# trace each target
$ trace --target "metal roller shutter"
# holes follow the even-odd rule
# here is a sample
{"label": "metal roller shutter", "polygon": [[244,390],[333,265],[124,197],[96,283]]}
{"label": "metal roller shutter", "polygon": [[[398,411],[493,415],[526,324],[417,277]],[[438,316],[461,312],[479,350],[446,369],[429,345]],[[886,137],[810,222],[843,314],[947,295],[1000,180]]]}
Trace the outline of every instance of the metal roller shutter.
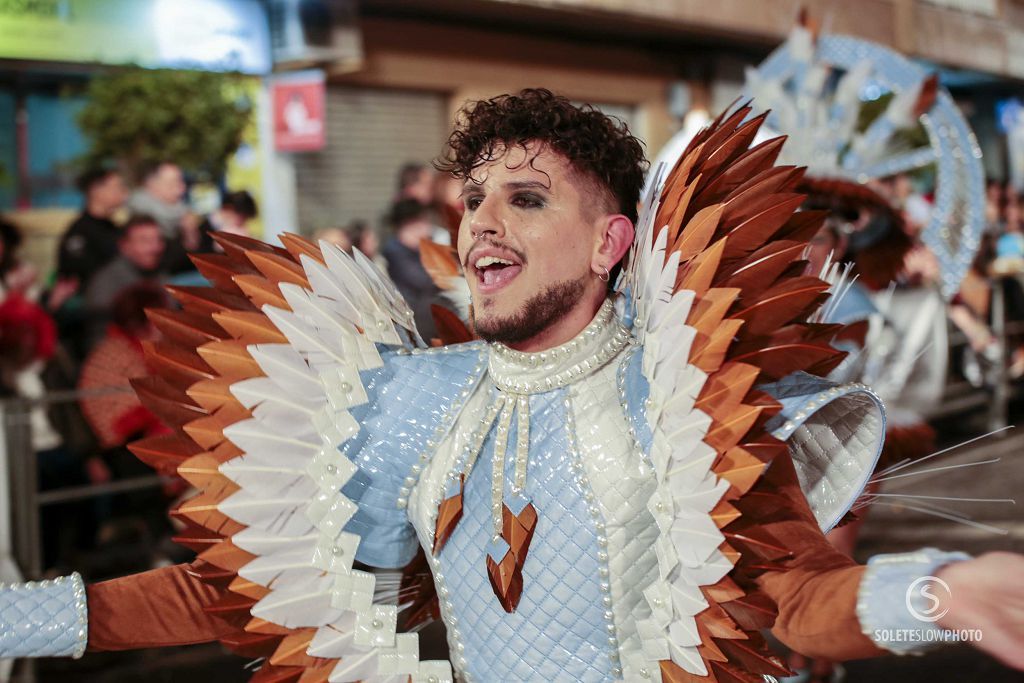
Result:
{"label": "metal roller shutter", "polygon": [[355,219],[362,219],[379,228],[395,194],[398,170],[407,162],[429,163],[441,152],[448,130],[446,97],[437,93],[327,86],[327,146],[320,152],[297,154],[295,160],[299,225],[303,233],[310,234],[319,229],[343,226]]}

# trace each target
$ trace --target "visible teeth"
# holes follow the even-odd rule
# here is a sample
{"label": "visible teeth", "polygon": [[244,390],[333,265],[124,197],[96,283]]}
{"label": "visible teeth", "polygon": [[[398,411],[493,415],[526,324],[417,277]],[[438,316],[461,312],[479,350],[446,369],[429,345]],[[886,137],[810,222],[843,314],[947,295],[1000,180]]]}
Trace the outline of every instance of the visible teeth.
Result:
{"label": "visible teeth", "polygon": [[497,264],[509,266],[514,264],[513,262],[493,256],[486,256],[478,259],[474,265],[478,269],[488,266]]}

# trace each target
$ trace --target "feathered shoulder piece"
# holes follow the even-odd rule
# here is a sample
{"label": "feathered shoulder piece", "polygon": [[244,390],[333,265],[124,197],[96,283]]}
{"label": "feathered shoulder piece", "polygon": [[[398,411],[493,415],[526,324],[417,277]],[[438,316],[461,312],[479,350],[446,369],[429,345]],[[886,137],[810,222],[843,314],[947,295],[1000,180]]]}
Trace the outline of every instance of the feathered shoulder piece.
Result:
{"label": "feathered shoulder piece", "polygon": [[803,168],[773,165],[785,140],[779,137],[751,147],[764,116],[749,118],[750,106],[721,116],[696,137],[663,183],[653,182],[641,208],[634,248],[619,282],[624,318],[632,321],[634,333],[643,343],[642,371],[650,386],[647,418],[653,433],[651,457],[659,485],[648,506],[659,525],[658,555],[659,576],[645,592],[653,616],[639,625],[647,671],[657,670],[666,681],[761,681],[760,675],[786,675],[785,667],[767,651],[760,630],[772,624],[776,610],[769,599],[751,590],[753,577],[781,566],[791,553],[758,524],[787,505],[780,495],[757,483],[773,458],[786,457],[787,445],[772,435],[782,406],[756,386],[776,382],[797,372],[825,376],[844,356],[829,344],[840,327],[812,322],[812,315],[827,297],[828,283],[804,275],[803,250],[824,219],[823,212],[797,211],[805,197],[795,191],[803,176]]}
{"label": "feathered shoulder piece", "polygon": [[343,529],[361,506],[341,491],[358,467],[338,448],[360,430],[351,410],[368,401],[360,373],[382,365],[382,349],[422,346],[409,309],[392,285],[358,251],[353,258],[325,242],[318,246],[296,236],[285,236],[283,249],[240,237],[216,235],[226,253],[197,257],[196,264],[212,288],[171,288],[183,310],[150,313],[165,340],[149,346],[147,356],[155,375],[134,383],[141,400],[175,430],[170,434],[134,443],[133,452],[161,472],[181,475],[200,492],[171,513],[186,526],[177,540],[200,553],[192,568],[203,580],[221,590],[221,599],[208,610],[239,628],[223,642],[236,653],[266,659],[252,680],[261,682],[386,680],[408,676],[451,680],[447,662],[419,662],[417,634],[398,632],[398,604],[428,613],[433,608],[419,599],[421,585],[407,581],[383,587],[383,578],[352,566],[359,537]]}

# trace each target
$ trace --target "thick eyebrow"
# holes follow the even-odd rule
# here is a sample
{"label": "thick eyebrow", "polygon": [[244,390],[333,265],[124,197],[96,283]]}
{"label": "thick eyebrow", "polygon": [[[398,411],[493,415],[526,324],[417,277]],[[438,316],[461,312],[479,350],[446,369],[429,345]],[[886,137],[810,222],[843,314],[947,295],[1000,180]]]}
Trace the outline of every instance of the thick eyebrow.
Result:
{"label": "thick eyebrow", "polygon": [[550,191],[550,186],[537,181],[515,181],[504,184],[504,188],[514,190],[529,189],[537,189],[546,191]]}
{"label": "thick eyebrow", "polygon": [[[550,186],[538,181],[511,181],[503,185],[504,189],[513,191],[530,189],[535,190],[541,190],[546,192],[550,192]],[[462,188],[461,196],[465,197],[471,194],[484,194],[481,184],[471,181],[467,181]]]}

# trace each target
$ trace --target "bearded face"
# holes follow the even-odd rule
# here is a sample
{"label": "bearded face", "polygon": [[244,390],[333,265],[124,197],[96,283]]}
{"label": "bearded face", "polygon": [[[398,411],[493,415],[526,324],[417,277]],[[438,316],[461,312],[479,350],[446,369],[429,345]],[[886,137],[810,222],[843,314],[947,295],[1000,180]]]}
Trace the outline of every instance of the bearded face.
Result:
{"label": "bearded face", "polygon": [[476,333],[485,340],[502,342],[527,351],[566,342],[588,323],[605,296],[606,284],[598,276],[604,247],[606,216],[599,207],[600,203],[563,156],[542,146],[528,143],[525,147],[512,147],[475,171],[462,190],[466,210],[459,231],[458,250],[473,300],[472,321]]}

